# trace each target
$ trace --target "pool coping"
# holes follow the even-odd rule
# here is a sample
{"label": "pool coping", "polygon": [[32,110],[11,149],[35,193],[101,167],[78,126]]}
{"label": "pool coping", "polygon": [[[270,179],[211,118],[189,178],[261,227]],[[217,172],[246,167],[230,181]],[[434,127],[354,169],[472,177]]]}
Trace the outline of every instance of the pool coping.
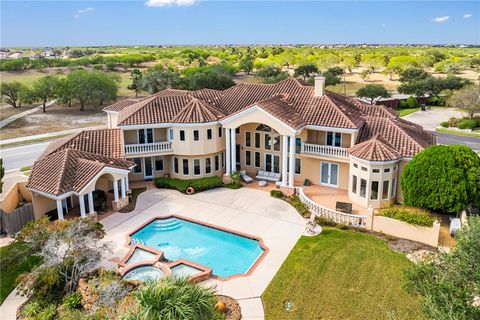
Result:
{"label": "pool coping", "polygon": [[164,252],[160,250],[143,245],[143,244],[136,243],[132,245],[129,245],[130,248],[128,252],[124,257],[118,264],[121,268],[126,266],[128,261],[134,253],[136,249],[139,249],[155,254],[155,257],[151,260],[143,260],[146,261],[159,261],[163,259],[164,257]]}
{"label": "pool coping", "polygon": [[[212,274],[211,273],[211,278],[221,281],[228,281],[237,278],[250,276],[264,259],[270,250],[265,244],[262,238],[245,233],[237,231],[205,222],[175,214],[153,217],[134,229],[126,235],[126,240],[125,247],[130,247],[138,244],[131,245],[132,238],[131,236],[154,221],[157,220],[165,220],[171,218],[175,218],[198,224],[225,232],[251,239],[259,242],[259,246],[263,249],[262,253],[249,268],[246,273],[236,274],[226,277],[222,277]],[[174,261],[173,262],[181,260],[186,261],[186,264],[195,264],[201,267],[201,269],[210,268],[189,260],[181,258]],[[163,253],[163,251],[139,244],[141,249],[148,248],[147,252],[155,250]],[[133,254],[132,247],[131,249],[132,253]]]}

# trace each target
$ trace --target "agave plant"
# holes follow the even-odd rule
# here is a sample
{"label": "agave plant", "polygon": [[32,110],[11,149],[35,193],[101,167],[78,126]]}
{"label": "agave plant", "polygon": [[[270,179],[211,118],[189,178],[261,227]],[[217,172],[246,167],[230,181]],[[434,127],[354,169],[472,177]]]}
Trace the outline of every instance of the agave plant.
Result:
{"label": "agave plant", "polygon": [[215,304],[216,300],[213,288],[204,287],[197,284],[190,283],[187,278],[164,277],[154,282],[149,282],[139,289],[135,295],[137,302],[137,308],[124,318],[124,320],[156,320],[160,319],[171,320],[208,320],[216,318]]}

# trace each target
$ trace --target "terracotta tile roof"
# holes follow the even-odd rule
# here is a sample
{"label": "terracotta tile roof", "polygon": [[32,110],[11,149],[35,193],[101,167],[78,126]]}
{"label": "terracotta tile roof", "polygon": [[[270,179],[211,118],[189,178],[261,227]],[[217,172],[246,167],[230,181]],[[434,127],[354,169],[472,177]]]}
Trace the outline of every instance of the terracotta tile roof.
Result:
{"label": "terracotta tile roof", "polygon": [[366,160],[371,161],[391,161],[398,160],[401,156],[394,147],[389,144],[379,133],[373,137],[361,143],[355,145],[349,149],[349,154],[356,157]]}
{"label": "terracotta tile roof", "polygon": [[190,101],[186,105],[170,122],[177,123],[203,123],[217,121],[225,115],[222,112],[213,106],[199,99],[194,97],[190,97]]}
{"label": "terracotta tile roof", "polygon": [[113,111],[118,112],[125,108],[126,107],[142,100],[146,98],[129,98],[117,102],[111,105],[104,108],[103,110],[106,111]]}
{"label": "terracotta tile roof", "polygon": [[45,151],[40,155],[39,160],[51,154],[68,148],[100,155],[101,156],[116,158],[124,158],[123,135],[121,129],[101,129],[99,130],[85,130],[78,133],[57,140],[49,144]]}
{"label": "terracotta tile roof", "polygon": [[70,148],[66,148],[46,156],[34,163],[27,187],[42,192],[57,196],[71,191],[76,192],[80,192],[102,169],[107,167],[128,170],[135,164],[133,162],[122,159],[111,158]]}
{"label": "terracotta tile roof", "polygon": [[357,144],[366,141],[379,134],[403,157],[412,157],[428,146],[435,144],[435,135],[431,133],[424,131],[422,127],[399,118],[391,119],[393,118],[367,117],[365,125],[361,129],[357,138]]}
{"label": "terracotta tile roof", "polygon": [[273,97],[263,100],[256,102],[252,107],[256,105],[277,118],[294,129],[299,129],[305,126],[305,122],[295,110],[289,103],[284,95],[278,95]]}

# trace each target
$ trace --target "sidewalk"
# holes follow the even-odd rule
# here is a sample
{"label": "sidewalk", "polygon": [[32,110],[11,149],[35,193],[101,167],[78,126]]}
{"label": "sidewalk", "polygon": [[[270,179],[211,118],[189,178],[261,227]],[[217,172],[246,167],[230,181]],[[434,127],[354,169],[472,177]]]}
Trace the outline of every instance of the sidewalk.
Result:
{"label": "sidewalk", "polygon": [[[42,105],[40,105],[36,107],[26,111],[16,114],[1,121],[0,122],[0,128],[2,128],[7,125],[13,122],[18,119],[38,111],[41,110],[42,110]],[[53,100],[46,103],[46,108],[52,105],[57,101],[55,100]]]}
{"label": "sidewalk", "polygon": [[42,134],[21,137],[15,138],[10,139],[0,140],[0,144],[6,144],[25,141],[41,139],[52,137],[53,138],[57,136],[64,135],[66,135],[79,132],[85,130],[90,130],[103,129],[107,128],[107,125],[100,125],[102,126],[85,127],[66,130],[46,133]]}

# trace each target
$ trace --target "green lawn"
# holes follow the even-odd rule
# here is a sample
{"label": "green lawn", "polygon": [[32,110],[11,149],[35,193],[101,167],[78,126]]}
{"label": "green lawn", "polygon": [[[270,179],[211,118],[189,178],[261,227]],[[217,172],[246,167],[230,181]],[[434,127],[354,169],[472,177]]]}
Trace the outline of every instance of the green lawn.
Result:
{"label": "green lawn", "polygon": [[439,132],[451,134],[459,135],[476,137],[480,137],[480,131],[476,130],[475,130],[472,132],[464,132],[450,129],[442,128],[437,128],[436,131]]}
{"label": "green lawn", "polygon": [[20,247],[23,245],[20,243],[14,243],[0,248],[0,266],[1,270],[0,275],[0,305],[5,300],[10,293],[15,287],[15,283],[17,276],[24,272],[31,271],[32,267],[39,263],[39,258],[34,256],[28,256],[22,255],[18,256],[14,256],[15,251],[15,247]]}
{"label": "green lawn", "polygon": [[[402,287],[404,281],[404,270],[412,265],[403,254],[394,252],[381,240],[371,235],[364,233],[327,228],[317,237],[302,237],[298,242],[262,296],[266,319],[347,319],[351,320],[378,319],[423,319],[421,302],[420,298],[409,294]],[[287,312],[284,307],[286,300],[293,301],[293,311]]]}
{"label": "green lawn", "polygon": [[412,113],[420,110],[420,108],[406,108],[404,109],[400,109],[398,110],[400,118],[401,117],[402,117]]}

